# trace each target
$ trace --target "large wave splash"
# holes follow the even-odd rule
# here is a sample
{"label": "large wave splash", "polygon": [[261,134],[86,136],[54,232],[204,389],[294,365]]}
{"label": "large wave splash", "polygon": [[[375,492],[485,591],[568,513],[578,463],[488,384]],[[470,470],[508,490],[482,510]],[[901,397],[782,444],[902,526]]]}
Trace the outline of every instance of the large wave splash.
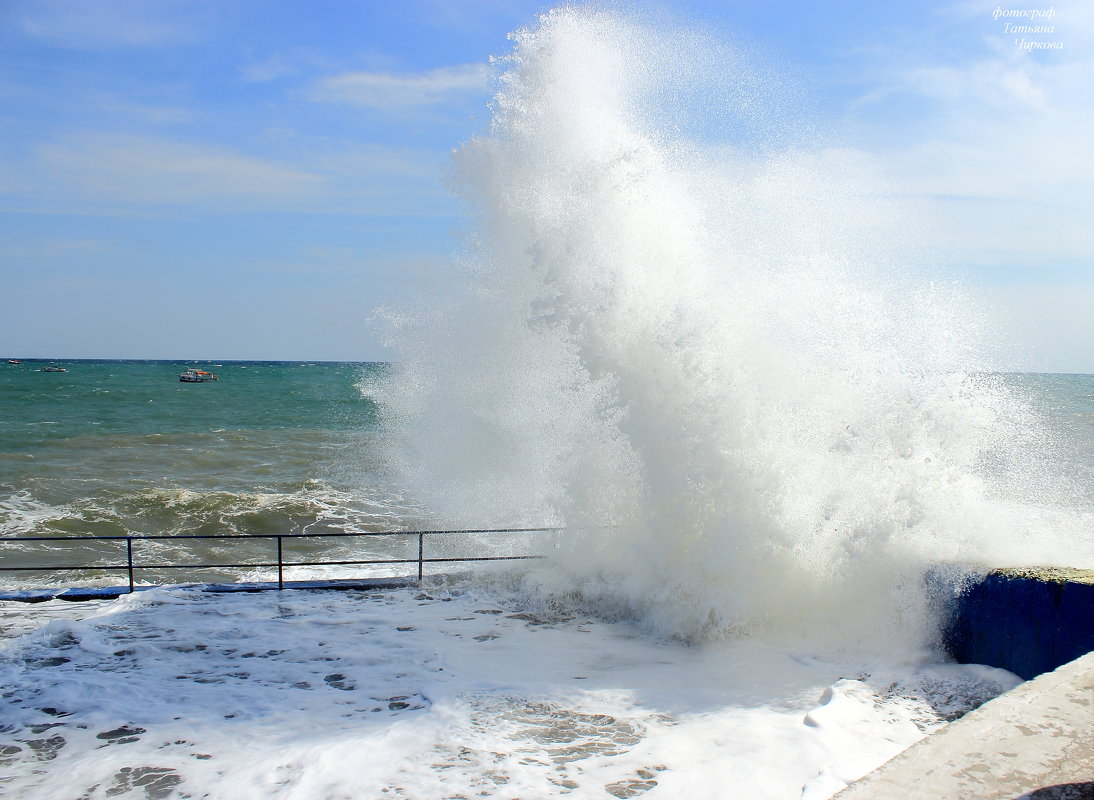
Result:
{"label": "large wave splash", "polygon": [[390,340],[402,364],[397,378],[380,390],[408,483],[442,516],[460,525],[554,523],[569,526],[555,571],[538,575],[540,588],[639,614],[658,629],[688,638],[773,629],[827,631],[843,642],[873,638],[880,647],[926,642],[932,604],[923,576],[932,563],[1039,563],[1051,558],[1050,521],[1014,499],[1045,491],[1025,457],[1043,445],[1035,419],[975,358],[981,319],[953,288],[916,282],[901,265],[901,249],[915,240],[897,206],[886,201],[852,151],[764,145],[766,132],[785,129],[763,94],[763,82],[719,61],[730,50],[702,35],[657,31],[615,13],[567,6],[514,35],[515,51],[503,61],[490,129],[456,153],[452,184],[468,201],[472,223],[454,283],[419,308],[389,314]]}

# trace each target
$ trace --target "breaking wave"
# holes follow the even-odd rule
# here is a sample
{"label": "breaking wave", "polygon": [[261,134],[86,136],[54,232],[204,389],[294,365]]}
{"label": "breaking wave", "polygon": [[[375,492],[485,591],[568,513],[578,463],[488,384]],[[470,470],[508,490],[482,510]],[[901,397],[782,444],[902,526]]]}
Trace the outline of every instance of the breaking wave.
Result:
{"label": "breaking wave", "polygon": [[[566,6],[516,34],[498,83],[489,130],[456,153],[451,184],[466,198],[471,221],[454,283],[416,306],[387,312],[389,339],[402,365],[393,381],[369,389],[398,433],[393,457],[414,493],[454,524],[557,522],[575,529],[555,566],[528,581],[537,592],[637,614],[657,628],[687,638],[775,630],[820,632],[831,641],[914,648],[929,640],[935,601],[923,575],[939,562],[976,567],[1094,559],[1086,536],[1091,512],[1066,507],[1071,487],[1052,471],[1049,436],[1020,390],[978,355],[987,333],[982,312],[958,287],[921,280],[915,271],[917,229],[855,151],[801,142],[785,98],[725,44],[691,32],[656,30],[618,13]],[[942,597],[962,580],[959,568],[940,590]]]}

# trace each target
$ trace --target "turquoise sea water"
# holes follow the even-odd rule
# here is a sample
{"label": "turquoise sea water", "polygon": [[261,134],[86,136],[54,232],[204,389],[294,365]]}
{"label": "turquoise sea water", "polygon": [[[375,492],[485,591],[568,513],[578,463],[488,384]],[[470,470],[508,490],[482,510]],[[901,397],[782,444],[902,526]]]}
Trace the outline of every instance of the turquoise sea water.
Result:
{"label": "turquoise sea water", "polygon": [[[417,522],[417,512],[382,476],[374,440],[379,434],[376,406],[358,390],[358,382],[385,374],[386,364],[276,362],[68,361],[62,374],[42,371],[49,362],[25,362],[0,368],[0,536],[122,536],[132,534],[288,534],[399,529]],[[196,384],[179,382],[177,374],[190,365],[216,372],[220,381]],[[269,560],[258,542],[253,553],[243,553],[244,560]],[[52,578],[23,576],[29,583],[51,583]],[[5,553],[10,562],[21,546],[9,545]],[[99,553],[80,550],[81,558],[100,559]],[[178,551],[164,550],[164,558],[186,557]],[[55,580],[71,580],[90,576],[61,574]],[[332,555],[345,554],[345,542]]]}
{"label": "turquoise sea water", "polygon": [[[272,362],[62,361],[67,373],[44,373],[47,361],[0,366],[0,536],[115,536],[131,534],[253,534],[397,530],[436,522],[387,475],[379,445],[383,432],[378,407],[358,387],[384,378],[392,368],[383,364]],[[1018,374],[1005,377],[1049,423],[1064,473],[1094,475],[1094,376]],[[210,370],[221,376],[215,383],[180,383],[177,374],[189,365]],[[402,547],[391,543],[378,551],[389,553]],[[4,556],[10,560],[19,552],[11,546]],[[252,557],[261,560],[264,551],[257,545]],[[43,576],[19,579],[49,583]]]}

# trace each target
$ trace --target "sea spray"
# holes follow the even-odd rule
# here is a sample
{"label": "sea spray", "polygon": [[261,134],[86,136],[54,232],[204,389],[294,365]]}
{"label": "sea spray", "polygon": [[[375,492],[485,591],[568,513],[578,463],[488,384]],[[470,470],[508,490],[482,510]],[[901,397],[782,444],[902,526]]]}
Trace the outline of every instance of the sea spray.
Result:
{"label": "sea spray", "polygon": [[[747,82],[711,69],[709,54],[688,51],[703,37],[654,31],[618,13],[566,6],[514,35],[514,52],[503,60],[490,129],[456,153],[451,184],[468,200],[472,225],[459,261],[459,282],[442,299],[387,315],[401,370],[392,382],[372,390],[384,403],[406,482],[441,516],[457,525],[558,523],[570,527],[553,569],[528,579],[545,592],[636,615],[662,631],[689,638],[764,630],[819,634],[830,642],[917,649],[930,639],[934,605],[923,576],[935,562],[984,564],[1060,557],[1029,500],[1032,485],[1021,454],[1045,445],[1034,415],[978,359],[979,316],[955,287],[918,282],[904,267],[915,230],[854,152],[835,148],[765,147],[747,126],[765,98],[741,94]],[[672,122],[675,84],[689,97],[741,98],[740,108],[710,108],[718,124]],[[770,114],[755,128],[761,135],[772,126]]]}

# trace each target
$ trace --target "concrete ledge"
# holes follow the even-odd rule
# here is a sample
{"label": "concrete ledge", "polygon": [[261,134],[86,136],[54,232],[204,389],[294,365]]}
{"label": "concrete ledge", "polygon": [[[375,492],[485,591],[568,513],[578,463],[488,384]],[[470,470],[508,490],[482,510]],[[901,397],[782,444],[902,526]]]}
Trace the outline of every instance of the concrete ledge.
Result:
{"label": "concrete ledge", "polygon": [[[129,593],[128,586],[120,587],[94,587],[74,588],[62,587],[16,591],[0,591],[0,601],[12,601],[34,603],[57,599],[75,601],[114,599]],[[417,585],[417,579],[409,577],[385,577],[387,578],[338,579],[311,581],[284,581],[283,589],[366,590],[401,588]],[[212,593],[255,592],[277,590],[279,585],[275,582],[262,582],[211,584],[183,584],[159,586],[136,586],[135,591],[139,592],[157,588],[193,588]]]}
{"label": "concrete ledge", "polygon": [[884,800],[921,798],[935,800],[1009,800],[1033,793],[1033,798],[1094,798],[1094,652],[1014,688],[919,742],[836,795],[835,800]]}

